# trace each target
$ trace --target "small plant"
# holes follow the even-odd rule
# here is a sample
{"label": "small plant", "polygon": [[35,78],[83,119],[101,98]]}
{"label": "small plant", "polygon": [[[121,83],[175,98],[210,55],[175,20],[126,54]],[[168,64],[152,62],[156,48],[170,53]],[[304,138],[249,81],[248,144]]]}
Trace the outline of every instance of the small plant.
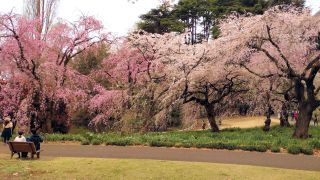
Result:
{"label": "small plant", "polygon": [[102,141],[98,139],[93,139],[92,141],[92,145],[101,145],[102,143]]}
{"label": "small plant", "polygon": [[88,139],[84,139],[81,141],[81,145],[90,145],[90,141]]}
{"label": "small plant", "polygon": [[280,148],[276,146],[272,146],[271,148],[271,152],[277,153],[280,152]]}
{"label": "small plant", "polygon": [[301,152],[301,148],[299,146],[295,145],[292,145],[288,147],[288,153],[293,154],[299,154]]}

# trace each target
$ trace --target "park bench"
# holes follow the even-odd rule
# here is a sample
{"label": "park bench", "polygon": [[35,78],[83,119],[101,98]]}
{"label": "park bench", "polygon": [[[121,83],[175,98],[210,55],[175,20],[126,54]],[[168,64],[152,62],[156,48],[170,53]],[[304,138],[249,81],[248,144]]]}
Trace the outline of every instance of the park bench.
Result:
{"label": "park bench", "polygon": [[[26,152],[31,153],[31,158],[34,158],[34,154],[37,154],[35,146],[33,142],[14,142],[10,141],[12,142],[8,142],[11,153],[11,159],[15,153],[17,153]],[[20,158],[20,155],[19,156]]]}

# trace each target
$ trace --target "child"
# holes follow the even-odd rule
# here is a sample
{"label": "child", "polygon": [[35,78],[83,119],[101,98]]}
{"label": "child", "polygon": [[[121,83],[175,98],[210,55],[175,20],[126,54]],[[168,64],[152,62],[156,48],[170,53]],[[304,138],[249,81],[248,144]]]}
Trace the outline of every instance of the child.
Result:
{"label": "child", "polygon": [[18,131],[18,135],[14,140],[14,142],[26,142],[26,139],[23,135],[24,132],[20,130]]}
{"label": "child", "polygon": [[12,135],[12,129],[13,125],[12,122],[11,122],[9,117],[7,117],[4,119],[3,130],[1,136],[2,138],[3,136],[3,142],[6,144],[8,142]]}
{"label": "child", "polygon": [[34,143],[36,148],[37,159],[38,158],[40,158],[40,143],[44,141],[43,140],[37,133],[36,129],[33,129],[31,130],[32,136],[29,137],[28,140],[29,141]]}
{"label": "child", "polygon": [[[18,131],[18,135],[14,140],[14,142],[26,142],[26,139],[23,135],[24,132],[20,130]],[[28,153],[29,152],[23,152],[21,153],[22,157],[22,158],[26,158]],[[18,154],[20,159],[20,157],[21,157],[19,152]]]}

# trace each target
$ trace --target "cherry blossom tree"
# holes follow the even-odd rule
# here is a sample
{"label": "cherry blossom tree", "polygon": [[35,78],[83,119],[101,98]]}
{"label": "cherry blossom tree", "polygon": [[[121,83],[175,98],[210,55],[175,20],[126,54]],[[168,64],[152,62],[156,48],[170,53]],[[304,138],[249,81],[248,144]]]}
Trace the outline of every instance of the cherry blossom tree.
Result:
{"label": "cherry blossom tree", "polygon": [[157,35],[141,32],[132,39],[132,43],[141,51],[143,55],[147,54],[154,66],[160,68],[162,73],[157,73],[151,82],[158,83],[156,90],[158,97],[156,109],[159,113],[153,114],[162,117],[161,112],[165,112],[173,105],[180,102],[185,103],[189,103],[193,102],[205,107],[210,125],[211,125],[212,131],[217,132],[219,129],[215,121],[216,116],[221,114],[228,109],[227,105],[233,101],[237,95],[248,90],[244,87],[246,82],[244,79],[245,74],[242,70],[238,70],[228,65],[225,56],[227,53],[227,49],[218,49],[219,45],[225,43],[219,40],[209,43],[205,43],[194,45],[185,44],[184,36],[173,33],[161,35]]}
{"label": "cherry blossom tree", "polygon": [[142,130],[156,129],[153,120],[160,110],[158,101],[161,95],[158,91],[160,91],[160,83],[165,79],[160,70],[162,66],[157,63],[158,61],[155,56],[161,47],[156,45],[157,38],[153,38],[149,35],[137,34],[133,34],[127,38],[123,40],[118,49],[111,53],[102,63],[102,68],[92,73],[93,78],[102,77],[107,78],[110,83],[106,90],[101,91],[92,99],[97,103],[99,98],[104,105],[94,106],[98,115],[94,121],[96,125],[101,119],[106,125],[108,119],[112,121],[115,117],[118,121],[127,113],[133,113],[137,119],[142,119]]}
{"label": "cherry blossom tree", "polygon": [[278,6],[266,12],[262,15],[245,17],[233,16],[221,24],[222,38],[229,40],[228,44],[230,61],[236,62],[236,63],[250,72],[260,77],[277,76],[292,82],[296,100],[298,103],[299,116],[293,137],[298,138],[309,138],[308,131],[312,113],[320,104],[320,102],[317,96],[320,90],[317,86],[316,81],[320,67],[320,52],[318,39],[320,35],[320,18],[316,16],[312,16],[309,10],[287,6]]}
{"label": "cherry blossom tree", "polygon": [[[30,105],[28,111],[35,111],[38,116],[42,116],[42,120],[38,120],[38,126],[45,125],[43,129],[50,132],[52,130],[51,125],[51,118],[46,117],[46,109],[53,109],[47,107],[53,107],[57,108],[61,107],[61,96],[65,94],[61,90],[66,88],[67,77],[75,73],[67,66],[73,58],[97,43],[106,40],[106,36],[102,34],[102,27],[101,23],[92,17],[81,17],[78,21],[73,24],[61,22],[53,26],[49,31],[45,40],[37,37],[42,35],[37,29],[38,20],[28,20],[21,16],[15,14],[9,13],[0,16],[0,47],[1,61],[8,64],[13,64],[17,70],[21,73],[28,79],[32,89],[28,96]],[[67,111],[61,113],[66,115]],[[54,105],[53,102],[60,102]]]}

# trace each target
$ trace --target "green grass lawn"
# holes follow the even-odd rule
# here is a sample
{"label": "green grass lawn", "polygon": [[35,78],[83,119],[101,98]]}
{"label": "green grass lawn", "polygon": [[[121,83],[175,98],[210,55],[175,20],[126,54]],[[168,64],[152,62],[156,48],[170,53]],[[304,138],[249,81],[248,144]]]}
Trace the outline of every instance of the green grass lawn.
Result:
{"label": "green grass lawn", "polygon": [[85,145],[88,144],[98,145],[102,144],[123,146],[130,145],[141,145],[161,147],[191,147],[204,148],[227,149],[231,150],[238,149],[249,151],[258,151],[263,152],[270,150],[274,152],[278,152],[282,149],[286,149],[289,153],[296,154],[302,153],[307,154],[312,154],[314,150],[320,149],[320,127],[310,127],[310,133],[313,137],[306,140],[300,140],[291,138],[294,128],[283,128],[275,125],[269,132],[263,132],[261,128],[239,129],[240,128],[226,129],[223,130],[219,133],[213,133],[209,131],[177,131],[157,133],[135,134],[106,133],[96,134],[92,133],[70,134],[63,135],[61,134],[48,134],[44,135],[46,141],[78,141]]}
{"label": "green grass lawn", "polygon": [[185,162],[150,160],[137,160],[115,159],[81,158],[49,158],[38,160],[18,160],[14,159],[10,160],[0,155],[0,175],[1,179],[55,179],[55,180],[62,179],[270,179],[271,176],[274,179],[319,179],[320,175],[320,172],[272,168],[240,165],[217,164],[211,163]]}

